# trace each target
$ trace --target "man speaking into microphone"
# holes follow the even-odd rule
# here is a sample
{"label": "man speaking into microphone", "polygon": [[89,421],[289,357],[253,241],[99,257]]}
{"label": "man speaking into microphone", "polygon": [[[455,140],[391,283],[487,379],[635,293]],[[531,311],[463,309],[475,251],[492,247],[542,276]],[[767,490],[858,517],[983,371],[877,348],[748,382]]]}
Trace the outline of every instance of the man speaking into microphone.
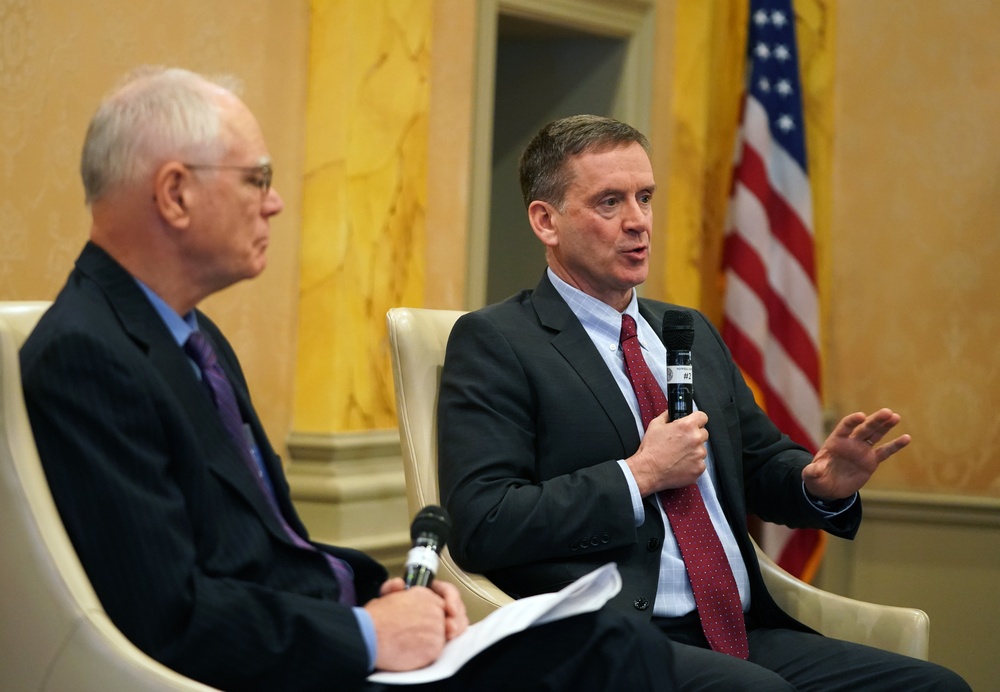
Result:
{"label": "man speaking into microphone", "polygon": [[[756,404],[715,328],[699,312],[638,297],[635,289],[647,279],[656,186],[645,136],[624,122],[581,114],[548,123],[529,143],[520,160],[520,182],[530,227],[544,247],[548,268],[535,288],[459,318],[451,334],[441,378],[438,425],[441,497],[454,522],[450,552],[464,569],[485,574],[514,598],[555,591],[604,563],[616,562],[624,585],[610,605],[638,622],[651,622],[675,645],[675,674],[682,689],[779,689],[870,690],[968,689],[952,672],[917,660],[818,636],[780,610],[766,590],[747,530],[746,512],[789,526],[820,528],[849,539],[857,531],[861,516],[860,489],[879,465],[909,443],[909,436],[889,437],[900,416],[887,409],[843,418],[815,457],[780,433]],[[693,401],[674,401],[675,419],[670,417],[665,389],[682,398],[686,391],[666,384],[667,348],[659,337],[663,328],[692,337],[669,357],[690,349]]]}

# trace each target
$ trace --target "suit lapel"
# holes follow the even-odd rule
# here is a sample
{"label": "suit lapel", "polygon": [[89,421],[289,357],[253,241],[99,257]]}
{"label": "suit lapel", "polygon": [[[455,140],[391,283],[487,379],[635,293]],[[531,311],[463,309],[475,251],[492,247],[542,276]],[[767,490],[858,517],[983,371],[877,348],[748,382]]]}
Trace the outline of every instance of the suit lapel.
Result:
{"label": "suit lapel", "polygon": [[[257,480],[253,476],[240,452],[232,442],[211,399],[196,375],[188,358],[174,340],[166,326],[135,281],[117,262],[96,245],[88,243],[77,262],[77,268],[100,286],[126,334],[148,358],[150,363],[176,397],[179,407],[184,411],[192,425],[205,461],[210,470],[232,487],[250,503],[270,530],[283,541],[290,542]],[[237,381],[223,362],[237,395],[237,399],[245,419],[249,421],[258,441],[265,439],[257,418]]]}
{"label": "suit lapel", "polygon": [[624,454],[629,455],[637,449],[640,441],[634,417],[617,383],[598,353],[589,335],[550,281],[546,273],[532,294],[531,301],[539,320],[544,327],[554,333],[551,343],[577,373],[591,391],[608,416],[619,436]]}

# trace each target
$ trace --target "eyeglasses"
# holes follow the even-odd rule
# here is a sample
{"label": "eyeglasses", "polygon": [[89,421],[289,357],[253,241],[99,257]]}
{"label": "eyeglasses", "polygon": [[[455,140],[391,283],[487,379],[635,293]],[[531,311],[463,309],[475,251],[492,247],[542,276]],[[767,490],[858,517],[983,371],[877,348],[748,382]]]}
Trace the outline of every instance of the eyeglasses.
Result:
{"label": "eyeglasses", "polygon": [[273,174],[273,170],[270,163],[253,166],[221,165],[203,164],[194,164],[184,163],[183,165],[190,169],[195,170],[201,169],[210,170],[236,170],[248,174],[248,182],[259,188],[264,195],[269,191],[272,182]]}

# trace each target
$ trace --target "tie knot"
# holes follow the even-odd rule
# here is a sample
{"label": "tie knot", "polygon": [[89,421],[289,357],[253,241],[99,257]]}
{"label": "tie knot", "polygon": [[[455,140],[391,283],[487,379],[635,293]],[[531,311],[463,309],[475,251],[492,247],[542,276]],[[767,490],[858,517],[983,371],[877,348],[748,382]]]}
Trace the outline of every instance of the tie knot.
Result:
{"label": "tie knot", "polygon": [[637,326],[635,320],[629,315],[626,314],[622,316],[622,324],[620,338],[620,342],[624,343],[626,340],[637,337]]}
{"label": "tie knot", "polygon": [[216,357],[213,349],[211,345],[201,332],[197,331],[193,331],[189,336],[184,345],[184,351],[204,372],[216,365]]}

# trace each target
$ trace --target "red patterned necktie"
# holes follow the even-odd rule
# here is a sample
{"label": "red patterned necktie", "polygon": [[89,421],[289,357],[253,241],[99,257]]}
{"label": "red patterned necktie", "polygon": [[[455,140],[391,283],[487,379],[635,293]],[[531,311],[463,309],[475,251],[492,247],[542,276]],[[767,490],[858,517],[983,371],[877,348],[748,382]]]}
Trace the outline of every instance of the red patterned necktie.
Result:
{"label": "red patterned necktie", "polygon": [[321,553],[330,566],[340,585],[340,603],[355,606],[356,600],[353,578],[347,565],[334,556],[319,550],[303,538],[287,523],[271,490],[264,481],[249,448],[242,418],[231,383],[219,364],[213,347],[201,332],[193,331],[184,345],[185,352],[200,368],[204,383],[219,413],[225,428],[239,449],[243,458],[288,537],[300,548]]}
{"label": "red patterned necktie", "polygon": [[[703,632],[712,650],[747,660],[749,653],[744,619],[737,585],[722,545],[708,515],[700,490],[695,483],[686,487],[662,491],[658,496],[667,515],[686,566]],[[641,352],[635,320],[630,315],[623,315],[620,340],[625,358],[626,372],[636,394],[644,429],[667,408],[667,401],[662,389],[650,370]]]}

